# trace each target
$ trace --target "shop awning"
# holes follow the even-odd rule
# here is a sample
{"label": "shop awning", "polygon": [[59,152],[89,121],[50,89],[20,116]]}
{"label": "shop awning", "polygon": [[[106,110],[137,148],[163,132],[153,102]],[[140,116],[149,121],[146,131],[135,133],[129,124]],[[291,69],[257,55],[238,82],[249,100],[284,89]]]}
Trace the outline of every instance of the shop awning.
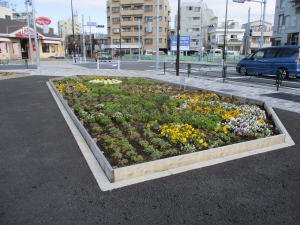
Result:
{"label": "shop awning", "polygon": [[0,37],[0,41],[3,42],[11,42],[11,40],[7,38],[4,38]]}
{"label": "shop awning", "polygon": [[48,40],[43,40],[42,43],[55,44],[61,44],[61,42],[60,41]]}

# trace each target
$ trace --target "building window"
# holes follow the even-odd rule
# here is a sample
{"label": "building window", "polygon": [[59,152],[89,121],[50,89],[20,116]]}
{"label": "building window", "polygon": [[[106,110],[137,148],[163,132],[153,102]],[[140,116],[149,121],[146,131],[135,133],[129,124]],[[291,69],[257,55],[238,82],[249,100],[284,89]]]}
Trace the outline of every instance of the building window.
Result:
{"label": "building window", "polygon": [[122,32],[131,32],[131,28],[124,28],[123,27]]}
{"label": "building window", "polygon": [[192,21],[192,17],[186,17],[186,21]]}
{"label": "building window", "polygon": [[11,16],[7,15],[5,15],[5,19],[11,20]]}
{"label": "building window", "polygon": [[162,38],[159,38],[159,43],[162,43]]}
{"label": "building window", "polygon": [[200,7],[194,7],[194,12],[200,12]]}
{"label": "building window", "polygon": [[123,38],[123,41],[126,43],[130,43],[131,42],[131,38]]}
{"label": "building window", "polygon": [[145,11],[152,11],[153,10],[153,6],[151,5],[145,5]]}
{"label": "building window", "polygon": [[159,16],[159,21],[162,21],[162,16]]}
{"label": "building window", "polygon": [[295,12],[295,14],[300,14],[300,7],[296,7]]}
{"label": "building window", "polygon": [[280,8],[284,8],[286,4],[286,0],[280,0]]}
{"label": "building window", "polygon": [[146,44],[152,44],[153,41],[152,38],[146,38],[145,41]]}
{"label": "building window", "polygon": [[186,11],[192,11],[193,9],[193,7],[191,6],[186,6]]}
{"label": "building window", "polygon": [[120,43],[120,39],[113,39],[113,43]]}
{"label": "building window", "polygon": [[123,16],[122,21],[131,21],[131,17],[124,17]]}
{"label": "building window", "polygon": [[42,52],[45,53],[49,53],[50,52],[49,48],[49,44],[45,43],[42,43]]}
{"label": "building window", "polygon": [[290,27],[290,21],[291,17],[289,16],[285,16],[284,19],[284,23],[285,27],[284,25],[285,29]]}
{"label": "building window", "polygon": [[282,32],[282,28],[284,24],[284,16],[283,15],[279,15],[278,29],[277,33],[281,33]]}
{"label": "building window", "polygon": [[159,32],[162,32],[162,27],[159,27]]}
{"label": "building window", "polygon": [[200,20],[200,17],[193,17],[194,22],[195,21]]}
{"label": "building window", "polygon": [[119,23],[120,22],[120,18],[112,18],[112,22],[115,23]]}
{"label": "building window", "polygon": [[112,12],[119,12],[120,10],[120,8],[118,7],[112,7]]}
{"label": "building window", "polygon": [[297,23],[297,16],[295,15],[291,17],[290,24],[291,29],[292,27],[296,27]]}
{"label": "building window", "polygon": [[151,16],[145,16],[145,21],[152,21],[153,19],[153,17]]}
{"label": "building window", "polygon": [[125,6],[121,9],[124,10],[131,10],[131,7],[129,6]]}
{"label": "building window", "polygon": [[161,10],[162,9],[162,5],[159,5],[159,9]]}
{"label": "building window", "polygon": [[113,33],[120,33],[120,29],[118,28],[113,28]]}

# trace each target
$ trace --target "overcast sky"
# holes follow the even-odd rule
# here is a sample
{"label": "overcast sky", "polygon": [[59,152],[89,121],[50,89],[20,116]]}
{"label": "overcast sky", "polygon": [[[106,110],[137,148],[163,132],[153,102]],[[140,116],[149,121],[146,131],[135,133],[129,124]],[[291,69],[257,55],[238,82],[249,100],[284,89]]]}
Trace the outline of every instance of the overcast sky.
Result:
{"label": "overcast sky", "polygon": [[[106,24],[107,24],[106,13],[106,0],[73,0],[73,11],[78,13],[80,22],[82,22],[82,15],[83,15],[86,23],[90,15],[91,22],[95,22],[99,25],[105,25],[105,28],[92,28],[92,32],[103,33],[107,33]],[[52,22],[50,25],[57,32],[57,21],[64,18],[71,18],[71,0],[35,0],[35,7],[39,16],[44,16],[50,18]],[[231,0],[228,0],[228,17],[244,17],[244,23],[247,22],[248,16],[248,9],[251,8],[251,21],[255,20],[262,19],[263,8],[263,4],[256,2],[235,3]],[[208,7],[208,8],[213,9],[215,16],[225,17],[226,0],[204,0]],[[276,0],[268,0],[267,3],[265,21],[273,23],[274,21],[274,16]],[[26,10],[24,2],[26,0],[4,0],[9,2],[11,8],[11,3],[17,11],[22,10]],[[171,8],[171,27],[174,28],[174,16],[178,8],[178,0],[169,0]],[[181,0],[181,2],[199,2],[199,0],[190,1],[186,0]]]}

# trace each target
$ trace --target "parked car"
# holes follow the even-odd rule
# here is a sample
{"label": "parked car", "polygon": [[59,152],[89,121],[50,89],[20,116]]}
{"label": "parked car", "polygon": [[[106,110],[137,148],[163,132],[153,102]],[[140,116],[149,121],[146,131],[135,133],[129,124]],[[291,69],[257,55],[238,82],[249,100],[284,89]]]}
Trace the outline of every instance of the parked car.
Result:
{"label": "parked car", "polygon": [[293,45],[291,46],[275,46],[263,48],[257,50],[251,54],[244,58],[239,61],[236,67],[236,71],[242,75],[254,74],[258,75],[267,74],[276,75],[277,71],[280,70],[282,71],[283,78],[295,77],[300,78],[300,53],[299,55],[300,46]]}
{"label": "parked car", "polygon": [[[194,55],[191,56],[195,57],[199,57],[201,53],[197,52],[199,53],[195,53]],[[202,55],[202,57],[204,57],[208,55],[206,52],[203,52]]]}
{"label": "parked car", "polygon": [[95,52],[94,55],[95,61],[100,60],[112,60],[112,56],[107,52]]}

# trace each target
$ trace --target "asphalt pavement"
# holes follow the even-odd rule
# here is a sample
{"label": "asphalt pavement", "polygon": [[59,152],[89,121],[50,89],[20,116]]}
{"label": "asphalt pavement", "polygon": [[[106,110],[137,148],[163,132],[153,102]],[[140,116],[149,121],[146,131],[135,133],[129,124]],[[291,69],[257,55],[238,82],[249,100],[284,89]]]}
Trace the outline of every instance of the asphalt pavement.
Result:
{"label": "asphalt pavement", "polygon": [[[291,107],[287,110],[275,108],[275,111],[294,141],[296,145],[278,150],[186,172],[105,192],[101,191],[86,162],[74,138],[48,88],[46,83],[52,76],[48,76],[52,72],[55,77],[61,74],[56,70],[45,67],[44,71],[33,71],[31,76],[0,80],[0,216],[0,223],[5,225],[28,224],[300,224],[300,196],[299,192],[300,182],[300,154],[299,150],[300,138],[300,116],[297,102],[290,100]],[[65,67],[61,65],[62,74],[69,71],[80,71],[78,67],[72,66]],[[252,87],[240,86],[251,95],[260,92]],[[280,100],[267,96],[267,100],[273,101],[273,107]],[[177,81],[174,76],[160,76],[164,79]],[[258,95],[257,98],[264,98]],[[109,73],[113,71],[103,71]]]}

